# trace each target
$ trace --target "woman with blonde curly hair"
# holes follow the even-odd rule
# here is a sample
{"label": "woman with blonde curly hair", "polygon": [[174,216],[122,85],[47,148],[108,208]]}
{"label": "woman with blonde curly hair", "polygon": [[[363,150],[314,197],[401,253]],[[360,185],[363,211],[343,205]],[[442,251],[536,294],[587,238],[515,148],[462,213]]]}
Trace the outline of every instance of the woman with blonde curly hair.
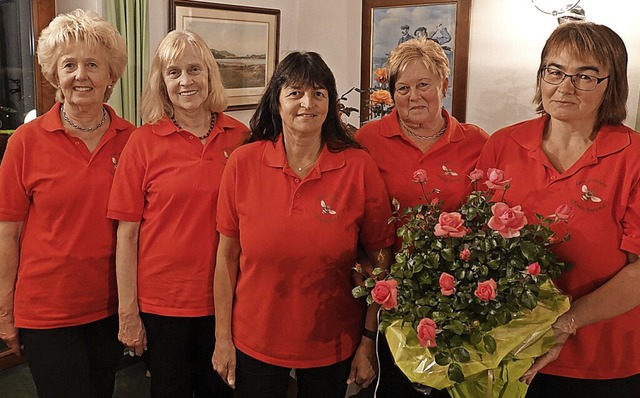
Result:
{"label": "woman with blonde curly hair", "polygon": [[44,76],[56,89],[57,102],[47,113],[18,128],[10,139],[0,170],[0,307],[0,336],[14,353],[19,355],[23,344],[39,397],[91,398],[112,396],[116,371],[124,348],[117,339],[118,320],[115,263],[115,224],[105,216],[109,193],[121,151],[135,127],[115,114],[114,110],[103,103],[109,98],[114,83],[122,76],[127,60],[125,42],[113,25],[90,12],[77,10],[57,16],[41,33],[36,54]]}
{"label": "woman with blonde curly hair", "polygon": [[216,229],[216,208],[221,176],[229,154],[247,138],[248,127],[223,113],[227,102],[218,67],[210,49],[201,37],[190,31],[171,31],[161,42],[153,59],[149,77],[143,93],[142,118],[147,123],[134,132],[124,151],[115,179],[109,204],[108,216],[118,221],[116,260],[118,283],[120,326],[119,339],[139,356],[143,354],[151,375],[151,396],[172,398],[227,397],[233,393],[214,371],[211,362],[215,341],[215,326],[213,296],[213,277],[218,240]]}
{"label": "woman with blonde curly hair", "polygon": [[[374,159],[385,181],[390,197],[398,200],[402,209],[418,205],[425,200],[420,185],[412,182],[413,172],[422,168],[429,178],[426,184],[428,191],[439,189],[438,199],[443,201],[443,210],[452,211],[459,207],[471,187],[467,176],[473,169],[488,136],[479,126],[460,122],[443,108],[443,102],[449,83],[450,66],[445,52],[437,42],[429,39],[422,38],[405,42],[395,47],[389,55],[386,68],[390,90],[394,105],[394,111],[380,119],[368,123],[358,130],[355,137],[369,152]],[[386,341],[382,335],[379,397],[417,397],[424,396],[415,390],[393,361]],[[400,247],[403,239],[397,238],[396,249]],[[432,391],[431,396],[439,396]]]}

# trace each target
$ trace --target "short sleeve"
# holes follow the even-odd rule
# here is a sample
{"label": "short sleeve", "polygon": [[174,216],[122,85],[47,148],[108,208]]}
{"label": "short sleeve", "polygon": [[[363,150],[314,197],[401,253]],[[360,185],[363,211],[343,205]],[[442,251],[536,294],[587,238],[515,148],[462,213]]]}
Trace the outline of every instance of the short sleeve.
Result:
{"label": "short sleeve", "polygon": [[216,222],[218,231],[224,235],[233,238],[239,238],[239,220],[237,208],[236,196],[238,183],[237,179],[238,175],[238,151],[234,151],[231,155],[224,169],[221,180],[217,206]]}
{"label": "short sleeve", "polygon": [[632,190],[628,202],[627,207],[624,214],[622,222],[623,233],[620,248],[627,252],[640,255],[640,191],[640,181]]}
{"label": "short sleeve", "polygon": [[369,155],[365,154],[364,168],[365,206],[364,215],[359,236],[359,243],[367,250],[379,250],[390,246],[394,243],[395,237],[395,230],[393,224],[388,223],[391,216],[391,206],[387,189],[375,163]]}
{"label": "short sleeve", "polygon": [[30,189],[26,186],[25,179],[25,154],[26,146],[22,135],[14,133],[8,141],[7,147],[4,156],[0,165],[0,187],[2,187],[2,193],[0,196],[0,221],[5,221],[14,222],[23,221],[27,215],[31,199]]}
{"label": "short sleeve", "polygon": [[145,200],[145,179],[146,169],[141,147],[143,136],[140,134],[133,134],[131,138],[124,147],[114,178],[109,200],[107,216],[112,219],[133,222],[137,222],[141,220],[144,208]]}

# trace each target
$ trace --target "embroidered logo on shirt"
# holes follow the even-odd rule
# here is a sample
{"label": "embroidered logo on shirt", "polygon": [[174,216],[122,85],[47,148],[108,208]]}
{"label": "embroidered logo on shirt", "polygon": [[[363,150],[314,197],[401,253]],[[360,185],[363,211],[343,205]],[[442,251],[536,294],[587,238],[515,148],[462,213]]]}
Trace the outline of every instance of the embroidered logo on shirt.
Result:
{"label": "embroidered logo on shirt", "polygon": [[577,181],[576,187],[578,195],[570,200],[570,204],[581,210],[589,212],[596,212],[605,208],[606,206],[601,197],[603,192],[606,190],[606,185],[603,181],[595,179],[590,179],[586,180]]}
{"label": "embroidered logo on shirt", "polygon": [[112,153],[111,156],[110,160],[111,162],[111,167],[108,168],[108,171],[114,175],[119,163],[120,153]]}
{"label": "embroidered logo on shirt", "polygon": [[447,176],[458,176],[458,173],[456,172],[444,165],[442,165],[442,170],[444,171],[444,175]]}
{"label": "embroidered logo on shirt", "polygon": [[448,162],[443,162],[440,166],[442,173],[439,172],[435,174],[440,180],[447,181],[457,181],[461,178],[459,172],[455,170],[461,170],[461,165],[455,162],[446,161]]}
{"label": "embroidered logo on shirt", "polygon": [[331,209],[331,208],[323,199],[322,201],[321,199],[320,204],[322,208],[322,214],[326,214],[335,215],[337,214],[335,210]]}
{"label": "embroidered logo on shirt", "polygon": [[601,202],[601,199],[595,195],[593,191],[588,188],[587,185],[582,185],[581,189],[583,193],[581,197],[582,201],[588,201],[590,200],[592,202],[597,203]]}

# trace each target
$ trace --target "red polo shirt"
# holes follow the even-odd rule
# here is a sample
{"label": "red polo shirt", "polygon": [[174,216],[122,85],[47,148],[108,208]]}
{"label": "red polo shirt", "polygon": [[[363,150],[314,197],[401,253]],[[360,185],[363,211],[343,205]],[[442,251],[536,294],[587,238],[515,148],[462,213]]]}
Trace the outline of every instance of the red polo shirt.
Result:
{"label": "red polo shirt", "polygon": [[[574,264],[574,268],[561,276],[556,282],[561,289],[575,299],[591,292],[613,277],[627,262],[627,252],[640,254],[640,204],[638,187],[640,182],[640,135],[625,126],[604,126],[597,134],[595,141],[569,169],[562,173],[557,172],[541,148],[542,136],[548,117],[541,117],[510,126],[496,132],[487,143],[479,161],[479,169],[495,167],[504,170],[506,177],[513,179],[505,197],[510,205],[521,205],[529,220],[535,220],[533,212],[545,215],[553,214],[559,204],[569,204],[573,209],[573,215],[568,224],[557,224],[554,229],[561,234],[571,233],[571,240],[557,246],[554,251],[564,260]],[[543,369],[543,373],[578,378],[599,379],[622,378],[640,373],[640,307],[623,315],[581,328],[564,346],[558,359]]]}
{"label": "red polo shirt", "polygon": [[230,154],[247,136],[248,128],[238,121],[219,112],[218,119],[211,136],[204,146],[197,137],[186,131],[178,131],[169,118],[165,117],[155,124],[145,124],[134,132],[124,151],[114,182],[108,208],[108,217],[118,220],[140,222],[138,261],[138,300],[141,311],[160,315],[188,317],[213,315],[213,273],[218,241],[215,222],[217,199],[221,175]]}
{"label": "red polo shirt", "polygon": [[365,309],[362,301],[352,298],[351,269],[356,259],[358,242],[371,251],[391,246],[394,232],[387,222],[391,214],[386,189],[373,160],[365,151],[351,148],[334,154],[324,147],[320,157],[307,176],[301,180],[288,166],[281,137],[276,143],[262,141],[243,146],[233,154],[223,176],[218,207],[218,230],[226,236],[239,238],[242,249],[233,308],[232,327],[234,342],[238,349],[259,360],[279,366],[299,368],[326,366],[349,358],[355,351],[360,341]]}
{"label": "red polo shirt", "polygon": [[20,259],[15,290],[14,313],[16,326],[22,328],[45,329],[80,325],[106,318],[117,311],[117,300],[114,257],[115,245],[115,224],[105,216],[109,192],[122,149],[135,127],[130,123],[118,117],[112,109],[105,105],[112,122],[92,154],[83,142],[65,131],[59,116],[60,103],[56,103],[50,111],[17,129],[10,139],[0,169],[0,221],[24,221],[21,237]]}
{"label": "red polo shirt", "polygon": [[[379,120],[367,123],[358,130],[355,137],[369,152],[376,162],[389,191],[390,197],[398,200],[402,208],[415,206],[426,202],[420,185],[412,181],[414,171],[424,168],[429,178],[425,185],[425,191],[429,192],[436,188],[442,192],[429,197],[437,197],[444,202],[443,207],[444,211],[453,211],[459,207],[472,188],[468,175],[474,169],[479,155],[488,137],[485,131],[475,125],[460,123],[443,109],[442,114],[446,119],[448,124],[444,135],[439,139],[424,153],[403,134],[398,121],[396,109],[392,113]],[[401,238],[396,244],[396,248],[401,247]]]}

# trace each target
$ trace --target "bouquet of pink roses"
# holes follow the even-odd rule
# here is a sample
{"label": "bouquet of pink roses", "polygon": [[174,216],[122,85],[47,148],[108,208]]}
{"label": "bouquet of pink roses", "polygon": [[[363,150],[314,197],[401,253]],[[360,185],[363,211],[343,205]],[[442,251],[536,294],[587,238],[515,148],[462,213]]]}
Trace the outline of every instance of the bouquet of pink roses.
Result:
{"label": "bouquet of pink roses", "polygon": [[[560,315],[569,309],[569,300],[556,289],[551,280],[570,267],[557,258],[550,249],[570,237],[558,237],[551,227],[554,223],[567,222],[571,214],[570,206],[560,205],[554,214],[546,216],[537,215],[537,222],[531,223],[519,205],[511,206],[503,200],[510,182],[499,169],[488,169],[485,184],[488,189],[484,191],[477,189],[484,172],[475,169],[469,177],[475,189],[456,212],[443,212],[436,196],[439,191],[425,192],[426,173],[422,170],[414,172],[414,182],[420,184],[425,198],[425,204],[405,209],[400,215],[400,205],[394,200],[396,211],[391,221],[401,218],[404,223],[397,231],[403,242],[389,273],[375,268],[373,277],[352,291],[354,295],[382,305],[381,323],[396,363],[411,381],[439,389],[446,388],[453,397],[499,396],[512,397],[524,396],[527,386],[517,380],[531,365],[534,358],[541,355],[555,343],[551,326]],[[502,192],[501,201],[492,202],[491,198]]]}

